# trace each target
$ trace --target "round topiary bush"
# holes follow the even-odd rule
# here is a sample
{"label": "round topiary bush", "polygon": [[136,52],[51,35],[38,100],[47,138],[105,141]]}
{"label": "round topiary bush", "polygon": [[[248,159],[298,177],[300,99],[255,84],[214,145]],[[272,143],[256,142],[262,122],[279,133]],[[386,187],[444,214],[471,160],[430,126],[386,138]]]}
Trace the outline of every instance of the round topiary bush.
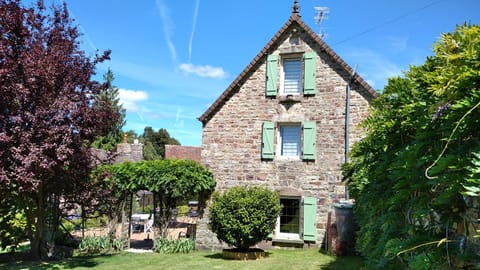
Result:
{"label": "round topiary bush", "polygon": [[213,232],[217,234],[218,239],[226,243],[235,247],[241,251],[248,251],[249,247],[253,246],[266,238],[274,230],[276,219],[279,215],[281,210],[278,193],[262,187],[246,187],[240,186],[231,188],[222,194],[215,192],[212,198],[212,205],[209,209],[210,213],[210,227]]}

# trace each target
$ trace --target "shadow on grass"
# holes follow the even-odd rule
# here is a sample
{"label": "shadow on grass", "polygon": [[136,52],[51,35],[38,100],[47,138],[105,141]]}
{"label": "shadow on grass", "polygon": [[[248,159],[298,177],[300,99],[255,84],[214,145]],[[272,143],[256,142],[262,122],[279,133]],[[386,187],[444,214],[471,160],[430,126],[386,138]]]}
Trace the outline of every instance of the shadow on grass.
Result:
{"label": "shadow on grass", "polygon": [[[220,252],[218,253],[216,253],[203,256],[206,258],[215,259],[216,259],[228,261],[232,260],[236,260],[235,259],[229,258],[224,258],[222,253]],[[268,251],[264,251],[265,255],[265,258],[268,258],[272,253]]]}
{"label": "shadow on grass", "polygon": [[364,262],[363,258],[362,258],[358,256],[337,256],[339,257],[334,257],[335,259],[334,261],[324,265],[319,269],[326,270],[354,270],[365,269]]}
{"label": "shadow on grass", "polygon": [[217,259],[230,260],[232,259],[227,259],[223,258],[223,257],[222,253],[215,253],[213,254],[205,255],[204,257],[212,259]]}
{"label": "shadow on grass", "polygon": [[[106,255],[84,256],[77,256],[59,261],[30,261],[26,259],[16,260],[0,261],[0,269],[38,269],[47,269],[51,270],[64,269],[74,269],[78,267],[87,268],[93,268],[99,265],[102,262],[97,258],[105,258],[113,256],[113,254],[104,254]],[[16,258],[20,258],[17,255]]]}

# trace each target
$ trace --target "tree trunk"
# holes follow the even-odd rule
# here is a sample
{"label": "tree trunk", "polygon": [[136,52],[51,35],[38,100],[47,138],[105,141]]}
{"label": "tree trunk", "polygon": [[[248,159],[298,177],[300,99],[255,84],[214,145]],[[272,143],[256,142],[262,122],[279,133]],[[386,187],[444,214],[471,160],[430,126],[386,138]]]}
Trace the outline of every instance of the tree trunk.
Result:
{"label": "tree trunk", "polygon": [[164,238],[168,238],[168,231],[169,215],[165,213],[167,213],[169,212],[168,209],[164,209],[164,210],[161,217],[160,218],[160,229],[161,237]]}
{"label": "tree trunk", "polygon": [[46,252],[47,252],[46,256],[49,258],[55,257],[57,256],[56,251],[56,241],[57,237],[58,229],[60,225],[60,218],[61,216],[59,212],[60,204],[60,196],[53,193],[48,196],[46,205],[45,209],[46,209],[45,223],[44,228],[44,238],[46,242]]}
{"label": "tree trunk", "polygon": [[109,217],[108,228],[108,237],[111,239],[115,239],[116,237],[116,229],[118,221],[118,216],[116,213]]}
{"label": "tree trunk", "polygon": [[160,203],[159,205],[160,197],[159,192],[153,192],[153,203],[154,223],[153,227],[154,234],[154,238],[158,238],[156,237],[159,236],[161,237],[160,220],[160,214],[161,214],[159,209],[161,208]]}
{"label": "tree trunk", "polygon": [[158,236],[162,238],[166,238],[167,237],[164,218],[164,211],[165,213],[164,204],[163,200],[164,201],[161,191],[154,193],[154,226],[155,236]]}
{"label": "tree trunk", "polygon": [[34,224],[36,219],[35,215],[36,211],[36,207],[31,205],[34,205],[34,202],[29,198],[28,198],[21,197],[17,199],[22,202],[22,206],[21,206],[24,210],[25,211],[26,223],[26,234],[31,243],[34,237],[34,232],[35,234],[34,228]]}
{"label": "tree trunk", "polygon": [[[108,225],[108,235],[110,239],[116,239],[117,237],[117,224],[122,222],[122,216],[123,212],[122,212],[124,201],[123,196],[119,197],[121,198],[115,200],[114,209],[109,212],[108,213],[109,222]],[[122,238],[122,236],[119,237]]]}
{"label": "tree trunk", "polygon": [[81,223],[82,235],[82,239],[86,238],[85,237],[86,220],[87,216],[86,218],[86,211],[84,206],[82,203],[81,208]]}
{"label": "tree trunk", "polygon": [[37,206],[36,213],[36,219],[33,224],[34,232],[31,239],[30,238],[31,246],[30,255],[33,260],[38,260],[47,257],[47,253],[46,242],[44,238],[46,209],[46,199],[43,185],[41,183],[38,190]]}
{"label": "tree trunk", "polygon": [[169,202],[169,197],[163,195],[163,191],[159,191],[154,193],[154,226],[155,236],[159,236],[163,238],[168,238],[168,230],[171,213],[170,208],[174,206],[171,198]]}

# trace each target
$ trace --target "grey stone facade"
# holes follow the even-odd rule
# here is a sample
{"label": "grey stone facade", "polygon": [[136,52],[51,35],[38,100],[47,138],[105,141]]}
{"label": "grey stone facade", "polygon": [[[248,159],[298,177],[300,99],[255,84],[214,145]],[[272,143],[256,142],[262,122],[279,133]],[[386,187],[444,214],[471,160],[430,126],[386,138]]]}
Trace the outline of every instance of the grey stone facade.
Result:
{"label": "grey stone facade", "polygon": [[[332,210],[332,204],[345,198],[345,188],[342,182],[341,166],[344,162],[345,142],[345,115],[347,82],[353,70],[337,55],[307,26],[303,22],[297,14],[293,15],[266,46],[210,108],[199,119],[203,122],[202,153],[202,163],[214,173],[217,184],[216,190],[222,191],[238,185],[265,186],[284,195],[309,196],[317,199],[316,245],[322,243],[326,229],[328,212]],[[288,97],[278,93],[276,97],[266,97],[265,90],[267,71],[267,55],[272,54],[285,55],[291,53],[302,54],[308,52],[316,52],[316,94],[307,96],[303,95]],[[262,136],[262,124],[265,120],[274,122],[277,130],[279,123],[314,121],[316,125],[316,156],[314,161],[288,160],[278,158],[278,152],[272,160],[261,160]],[[350,117],[350,144],[362,137],[362,130],[356,127],[359,122],[367,117],[370,102],[375,96],[373,89],[357,75],[353,80],[351,86]],[[203,219],[199,219],[196,238],[198,248],[218,249],[223,247],[208,228],[208,211]],[[292,45],[291,36],[299,37],[298,45]]]}
{"label": "grey stone facade", "polygon": [[133,161],[131,162],[139,161],[143,160],[143,144],[137,143],[129,144],[131,143],[124,142],[117,145],[117,154],[115,157],[115,163],[119,163],[125,161]]}

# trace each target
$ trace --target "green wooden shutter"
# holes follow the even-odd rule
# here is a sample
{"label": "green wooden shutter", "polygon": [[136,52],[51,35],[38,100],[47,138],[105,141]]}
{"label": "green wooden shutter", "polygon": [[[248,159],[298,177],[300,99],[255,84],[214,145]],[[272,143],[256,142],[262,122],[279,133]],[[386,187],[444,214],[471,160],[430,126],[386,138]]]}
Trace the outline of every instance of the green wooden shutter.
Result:
{"label": "green wooden shutter", "polygon": [[278,66],[278,55],[268,55],[267,60],[267,68],[266,89],[266,96],[276,96],[277,94],[277,78],[278,70],[277,72]]}
{"label": "green wooden shutter", "polygon": [[304,95],[315,95],[316,91],[316,53],[314,52],[309,52],[304,54]]}
{"label": "green wooden shutter", "polygon": [[303,152],[302,159],[305,160],[315,160],[316,152],[316,122],[314,121],[303,122]]}
{"label": "green wooden shutter", "polygon": [[317,210],[317,202],[316,198],[312,197],[304,197],[303,200],[303,240],[306,241],[311,241],[315,242],[316,240]]}
{"label": "green wooden shutter", "polygon": [[262,128],[262,151],[261,155],[262,159],[273,159],[274,155],[274,123],[272,122],[264,122]]}

